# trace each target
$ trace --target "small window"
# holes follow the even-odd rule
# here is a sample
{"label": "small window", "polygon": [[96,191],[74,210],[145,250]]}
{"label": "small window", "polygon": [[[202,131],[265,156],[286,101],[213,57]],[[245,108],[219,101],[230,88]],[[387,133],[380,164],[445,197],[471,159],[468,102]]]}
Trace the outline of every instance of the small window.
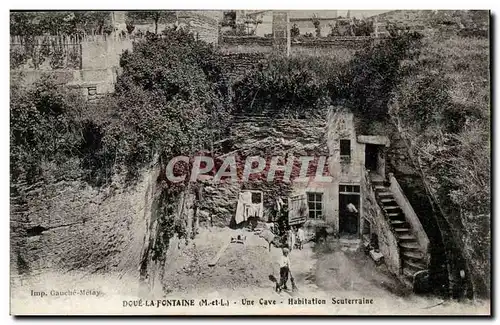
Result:
{"label": "small window", "polygon": [[363,235],[368,235],[368,237],[371,233],[371,223],[366,219],[364,219],[363,230]]}
{"label": "small window", "polygon": [[262,203],[262,193],[258,192],[251,192],[251,196],[252,204],[258,204]]}
{"label": "small window", "polygon": [[93,86],[91,87],[86,88],[88,89],[88,95],[93,96],[97,94],[97,87]]}
{"label": "small window", "polygon": [[309,218],[312,219],[322,219],[322,198],[323,194],[321,193],[307,193],[308,204],[309,208]]}
{"label": "small window", "polygon": [[346,139],[341,139],[340,142],[340,155],[341,161],[350,161],[351,153],[351,145],[350,140]]}
{"label": "small window", "polygon": [[358,185],[339,185],[339,192],[344,193],[360,193],[360,186]]}

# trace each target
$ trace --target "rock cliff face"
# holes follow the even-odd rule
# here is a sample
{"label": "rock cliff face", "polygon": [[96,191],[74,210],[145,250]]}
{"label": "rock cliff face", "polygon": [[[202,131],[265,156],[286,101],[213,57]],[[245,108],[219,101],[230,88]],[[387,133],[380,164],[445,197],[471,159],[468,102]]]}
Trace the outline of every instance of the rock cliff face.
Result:
{"label": "rock cliff face", "polygon": [[86,273],[116,273],[139,278],[139,266],[145,241],[149,235],[148,230],[151,217],[151,206],[155,188],[156,178],[154,171],[146,171],[136,185],[128,187],[118,186],[99,189],[93,188],[80,181],[63,181],[51,184],[36,184],[30,188],[16,187],[16,194],[11,196],[11,273],[20,277],[27,275],[37,275],[47,272],[64,273],[71,271]]}
{"label": "rock cliff face", "polygon": [[[116,274],[134,278],[148,285],[148,291],[155,290],[156,284],[162,283],[163,269],[169,261],[162,261],[158,256],[167,256],[174,245],[184,244],[184,239],[195,237],[199,227],[228,227],[236,211],[238,194],[241,189],[258,189],[264,192],[265,217],[269,216],[277,196],[287,196],[290,190],[289,183],[259,181],[244,183],[240,182],[215,184],[209,180],[195,185],[183,194],[171,196],[164,191],[158,182],[160,171],[151,168],[142,172],[141,177],[134,185],[126,185],[118,181],[104,188],[95,188],[80,180],[39,183],[32,186],[12,185],[11,202],[11,268],[14,279],[21,279],[46,273],[61,274],[72,271],[84,274]],[[293,155],[297,156],[311,154],[321,155],[326,153],[325,120],[277,120],[270,123],[268,119],[250,118],[234,124],[229,151],[235,151],[242,157],[257,155],[264,157]],[[177,229],[183,228],[186,232],[176,236]]]}
{"label": "rock cliff face", "polygon": [[[229,140],[230,145],[223,157],[227,155],[235,155],[238,159],[238,168],[242,168],[246,157],[257,156],[264,158],[268,168],[272,157],[276,156],[285,157],[292,155],[296,157],[309,155],[322,156],[328,156],[328,151],[326,143],[326,119],[322,118],[314,119],[273,119],[257,116],[235,118]],[[236,211],[239,190],[261,190],[264,194],[264,218],[266,219],[270,216],[277,196],[287,197],[291,190],[291,184],[280,180],[279,172],[273,181],[267,181],[265,171],[260,178],[246,182],[223,182],[215,184],[207,180],[203,185],[198,213],[200,225],[229,226]]]}

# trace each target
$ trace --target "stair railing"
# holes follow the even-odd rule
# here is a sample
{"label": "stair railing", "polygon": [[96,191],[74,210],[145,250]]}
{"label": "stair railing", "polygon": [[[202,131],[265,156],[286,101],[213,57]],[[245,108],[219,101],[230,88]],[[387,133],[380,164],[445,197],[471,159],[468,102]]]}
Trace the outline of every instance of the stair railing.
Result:
{"label": "stair railing", "polygon": [[383,217],[385,222],[387,225],[396,243],[397,254],[399,262],[398,273],[401,274],[403,273],[403,261],[402,256],[399,245],[399,242],[396,231],[390,222],[390,218],[380,204],[379,199],[375,191],[369,175],[370,171],[363,167],[361,174],[361,181],[366,189],[363,199],[364,200],[372,196],[375,202],[372,203],[375,204]]}
{"label": "stair railing", "polygon": [[403,212],[405,216],[406,221],[411,225],[413,234],[414,234],[421,248],[427,259],[428,259],[429,255],[429,245],[430,241],[418,217],[393,174],[394,173],[389,173],[388,176],[390,184],[390,189],[394,196],[395,200],[400,207]]}

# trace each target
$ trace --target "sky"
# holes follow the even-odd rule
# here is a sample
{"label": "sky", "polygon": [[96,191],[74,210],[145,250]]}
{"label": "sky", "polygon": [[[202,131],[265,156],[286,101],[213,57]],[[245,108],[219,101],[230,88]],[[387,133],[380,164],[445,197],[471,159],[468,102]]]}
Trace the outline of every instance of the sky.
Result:
{"label": "sky", "polygon": [[[392,10],[351,10],[351,17],[361,18],[364,17],[369,17],[375,15],[381,14]],[[347,13],[347,10],[338,10],[338,16],[340,16],[345,17]]]}

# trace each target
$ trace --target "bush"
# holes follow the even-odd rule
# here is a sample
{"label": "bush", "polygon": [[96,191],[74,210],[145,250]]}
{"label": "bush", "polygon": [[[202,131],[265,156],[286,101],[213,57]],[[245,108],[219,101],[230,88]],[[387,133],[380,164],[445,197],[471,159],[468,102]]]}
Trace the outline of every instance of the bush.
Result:
{"label": "bush", "polygon": [[[71,163],[71,157],[77,159],[81,156],[78,148],[82,140],[80,135],[81,125],[80,117],[83,110],[82,101],[76,94],[58,86],[52,78],[43,78],[31,87],[25,89],[14,82],[11,87],[10,114],[11,182],[24,181],[32,184],[43,177],[44,167],[54,163],[61,167]],[[66,171],[73,171],[71,165]]]}
{"label": "bush", "polygon": [[[52,165],[60,167],[71,162],[73,166],[66,171],[76,177],[82,176],[92,184],[99,185],[110,180],[112,173],[125,172],[133,179],[139,169],[152,162],[155,156],[166,162],[174,155],[188,155],[206,146],[224,135],[226,123],[229,117],[229,91],[215,51],[211,46],[197,40],[185,31],[166,30],[161,37],[154,35],[134,45],[134,51],[123,53],[120,63],[123,71],[118,80],[115,94],[93,104],[86,101],[49,79],[43,79],[30,88],[14,82],[11,91],[11,166],[13,181],[22,178],[32,183],[42,176],[44,166]],[[51,168],[62,172],[62,168]]]}
{"label": "bush", "polygon": [[139,43],[135,43],[133,52],[126,52],[122,55],[120,63],[123,71],[118,80],[114,97],[116,108],[115,116],[118,120],[111,123],[103,140],[104,144],[110,151],[114,151],[118,161],[122,161],[132,171],[146,162],[150,162],[156,154],[167,160],[173,155],[187,155],[206,146],[223,133],[225,124],[229,115],[228,106],[228,89],[225,78],[221,71],[219,59],[212,47],[203,42],[195,40],[192,35],[182,31],[166,30],[161,37],[151,36]]}
{"label": "bush", "polygon": [[418,51],[422,36],[416,33],[400,33],[394,32],[390,38],[366,50],[357,52],[351,61],[346,74],[341,77],[341,83],[347,88],[341,89],[339,97],[344,96],[350,107],[357,116],[367,121],[379,120],[383,120],[387,117],[388,105],[392,96],[392,92],[408,71],[402,63],[404,60],[408,60],[418,55]]}
{"label": "bush", "polygon": [[239,113],[250,113],[297,117],[302,118],[320,113],[327,107],[331,100],[328,88],[329,81],[335,79],[341,69],[342,65],[323,57],[309,57],[305,58],[295,57],[290,58],[272,57],[267,67],[251,72],[234,85],[234,96],[235,110]]}

